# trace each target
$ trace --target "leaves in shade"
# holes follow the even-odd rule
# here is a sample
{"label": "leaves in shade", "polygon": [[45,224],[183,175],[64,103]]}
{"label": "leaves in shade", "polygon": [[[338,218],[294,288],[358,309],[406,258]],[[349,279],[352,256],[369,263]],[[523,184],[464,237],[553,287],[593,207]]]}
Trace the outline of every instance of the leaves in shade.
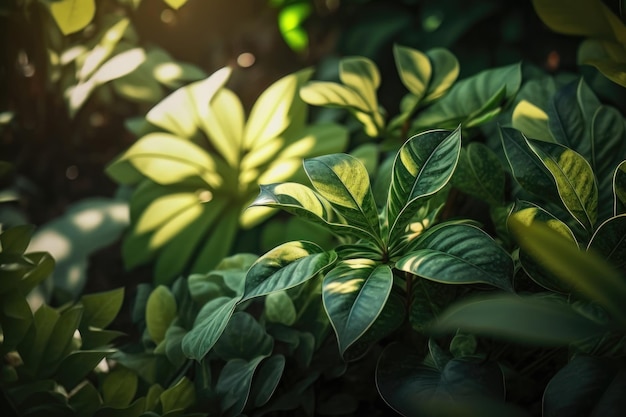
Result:
{"label": "leaves in shade", "polygon": [[622,161],[619,165],[615,171],[613,178],[614,207],[614,215],[626,212],[626,161]]}
{"label": "leaves in shade", "polygon": [[243,410],[248,400],[250,394],[252,379],[256,369],[264,358],[264,356],[260,356],[248,361],[241,359],[232,359],[228,361],[222,370],[216,384],[215,390],[220,397],[220,406],[223,416],[232,417],[238,416]]}
{"label": "leaves in shade", "polygon": [[379,265],[368,259],[352,259],[341,261],[324,277],[322,293],[324,306],[338,339],[339,348],[342,353],[367,331],[381,313],[388,298],[393,284],[393,276],[390,268],[386,265]]}
{"label": "leaves in shade", "polygon": [[626,277],[626,214],[622,214],[611,218],[601,224],[596,230],[588,246],[588,250],[592,250],[606,259],[608,263],[620,270]]}
{"label": "leaves in shade", "polygon": [[251,360],[259,356],[269,356],[273,347],[273,340],[265,331],[262,325],[257,322],[251,315],[245,312],[236,312],[231,317],[224,331],[216,343],[213,348],[214,352],[226,361],[237,358],[247,360]]}
{"label": "leaves in shade", "polygon": [[489,284],[508,291],[512,291],[511,279],[513,274],[513,262],[510,256],[488,235],[477,227],[466,224],[457,224],[453,223],[443,225],[428,232],[416,243],[415,250],[396,261],[395,268],[437,282],[451,284],[469,284],[482,283]]}
{"label": "leaves in shade", "polygon": [[462,148],[456,170],[453,175],[452,182],[454,186],[469,194],[486,202],[491,205],[500,205],[504,200],[505,173],[496,154],[484,144],[477,142],[473,142]]}
{"label": "leaves in shade", "polygon": [[177,304],[173,294],[165,285],[159,285],[150,295],[147,302],[146,311],[146,323],[148,332],[152,340],[157,344],[163,341],[166,332],[171,323],[177,315]]}
{"label": "leaves in shade", "polygon": [[510,295],[499,295],[479,299],[463,301],[452,306],[443,313],[431,330],[436,333],[452,333],[460,329],[465,332],[508,340],[527,345],[558,346],[563,346],[602,334],[607,331],[606,327],[580,314],[564,301],[544,300],[534,297],[522,297]]}

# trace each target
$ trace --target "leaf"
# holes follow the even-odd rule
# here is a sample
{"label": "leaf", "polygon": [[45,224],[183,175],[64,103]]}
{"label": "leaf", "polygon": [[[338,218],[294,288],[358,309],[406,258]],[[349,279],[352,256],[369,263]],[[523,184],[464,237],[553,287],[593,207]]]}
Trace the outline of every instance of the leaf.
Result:
{"label": "leaf", "polygon": [[259,367],[256,378],[254,378],[251,389],[250,398],[252,400],[252,404],[257,408],[264,405],[269,401],[281,380],[285,366],[285,356],[278,354],[270,357],[264,360]]}
{"label": "leaf", "polygon": [[397,69],[401,79],[404,85],[411,93],[417,97],[417,101],[421,100],[425,95],[431,80],[432,70],[431,63],[427,55],[414,49],[398,45],[394,45],[393,51]]}
{"label": "leaf", "polygon": [[33,225],[18,225],[2,231],[0,235],[0,250],[4,253],[24,254],[29,244],[35,228]]}
{"label": "leaf", "polygon": [[176,384],[162,392],[159,398],[162,408],[163,414],[177,410],[185,410],[194,405],[196,401],[196,391],[193,382],[186,377],[182,377]]}
{"label": "leaf", "polygon": [[[556,142],[576,150],[583,155],[588,155],[589,141],[586,116],[589,112],[593,113],[600,104],[582,79],[579,81],[570,83],[556,92],[548,108],[548,113],[550,130],[556,141]],[[579,98],[581,94],[585,97],[595,99],[595,102],[588,103],[591,100],[586,100],[580,103]],[[581,104],[590,104],[590,110],[586,105],[584,109]]]}
{"label": "leaf", "polygon": [[56,324],[60,316],[58,312],[45,304],[42,304],[33,315],[33,327],[26,335],[18,347],[18,351],[23,361],[25,368],[35,374],[38,372],[41,362],[45,359],[45,353],[46,347]]}
{"label": "leaf", "polygon": [[146,59],[146,55],[143,48],[133,48],[119,53],[108,60],[94,72],[90,80],[96,85],[100,85],[122,77],[136,70]]}
{"label": "leaf", "polygon": [[138,375],[131,370],[121,367],[112,371],[106,375],[102,383],[101,389],[103,400],[105,405],[113,407],[120,408],[130,405],[134,397],[138,387]]}
{"label": "leaf", "polygon": [[[591,123],[591,145],[589,161],[592,167],[594,173],[599,182],[598,187],[604,197],[604,192],[610,189],[612,177],[616,166],[621,162],[624,155],[626,155],[626,127],[622,115],[614,108],[604,106],[600,106],[594,114]],[[604,212],[604,207],[600,207]]]}
{"label": "leaf", "polygon": [[83,29],[90,23],[94,16],[96,7],[94,0],[57,0],[49,3],[50,11],[55,21],[64,35],[68,35]]}
{"label": "leaf", "polygon": [[592,253],[580,251],[576,245],[548,227],[540,223],[526,225],[513,217],[509,221],[509,226],[520,246],[550,271],[587,298],[600,304],[617,320],[622,324],[626,323],[626,310],[622,301],[626,298],[626,284],[623,278],[602,259]]}
{"label": "leaf", "polygon": [[[114,350],[82,350],[75,351],[66,356],[59,365],[55,380],[65,388],[69,392],[71,391],[89,375],[104,358],[114,353]],[[101,388],[104,389],[104,384]]]}
{"label": "leaf", "polygon": [[412,281],[412,288],[410,302],[408,319],[411,326],[414,330],[420,333],[424,333],[432,323],[451,302],[454,301],[457,291],[455,286],[446,285],[425,279],[419,278],[416,279],[411,277]]}
{"label": "leaf", "polygon": [[511,257],[488,235],[477,227],[466,224],[447,224],[428,232],[418,242],[413,251],[396,261],[395,268],[437,282],[449,284],[466,284],[485,283],[509,291],[513,290],[511,282],[514,266]]}
{"label": "leaf", "polygon": [[355,157],[345,154],[333,154],[305,160],[304,165],[305,170],[311,182],[319,194],[332,204],[334,209],[351,225],[362,229],[369,233],[374,240],[380,240],[380,228],[378,220],[378,213],[370,185],[369,176],[363,164]]}
{"label": "leaf", "polygon": [[268,294],[265,299],[265,309],[264,311],[268,321],[283,324],[287,326],[290,326],[294,324],[297,318],[297,312],[292,300],[285,291],[280,291]]}
{"label": "leaf", "polygon": [[[517,201],[513,210],[514,218],[529,226],[533,221],[544,222],[548,227],[557,232],[577,246],[578,244],[574,235],[570,228],[564,223],[542,208],[527,201]],[[570,293],[572,289],[571,285],[568,285],[544,267],[546,266],[538,262],[524,250],[521,249],[519,255],[520,262],[524,270],[530,277],[534,281],[541,286],[550,290],[565,293]]]}
{"label": "leaf", "polygon": [[575,415],[600,415],[610,417],[618,417],[626,403],[624,396],[620,394],[626,387],[626,372],[622,366],[609,358],[577,355],[552,378],[546,387],[543,399],[543,415],[553,417],[563,417]]}
{"label": "leaf", "polygon": [[84,309],[83,315],[81,323],[81,328],[93,327],[100,328],[105,328],[114,320],[121,308],[124,300],[124,287],[112,290],[93,294],[86,294],[81,297],[80,302]]}
{"label": "leaf", "polygon": [[505,175],[499,160],[496,154],[484,144],[477,142],[473,142],[462,148],[456,169],[452,178],[452,182],[454,186],[469,194],[482,200],[493,206],[502,204],[504,199]]}
{"label": "leaf", "polygon": [[494,362],[483,362],[461,359],[451,359],[441,371],[423,364],[421,358],[407,348],[396,343],[388,346],[382,353],[376,369],[376,385],[381,396],[389,406],[404,416],[452,416],[467,415],[475,416],[521,415],[513,412],[504,404],[504,377],[498,365]]}
{"label": "leaf", "polygon": [[432,73],[426,96],[423,101],[426,102],[431,102],[438,99],[448,92],[455,82],[459,74],[460,68],[458,60],[451,52],[444,48],[434,48],[427,51],[426,54],[430,60],[432,65]]}
{"label": "leaf", "polygon": [[220,374],[216,385],[215,390],[221,400],[220,405],[223,416],[228,417],[238,416],[243,410],[249,398],[253,375],[258,366],[264,358],[262,355],[250,361],[246,361],[242,359],[232,359],[227,362]]}
{"label": "leaf", "polygon": [[264,328],[254,317],[247,313],[239,311],[233,314],[222,334],[216,343],[213,348],[214,352],[224,360],[228,361],[232,359],[242,359],[249,361],[259,356],[268,357],[271,353],[274,345],[273,340],[266,332]]}
{"label": "leaf", "polygon": [[362,112],[367,113],[369,109],[368,104],[357,92],[350,88],[334,82],[314,81],[307,84],[301,88],[300,93],[303,100],[310,105],[319,106],[339,107]]}
{"label": "leaf", "polygon": [[557,189],[556,182],[553,176],[537,155],[531,148],[528,139],[519,131],[509,128],[500,128],[500,137],[505,153],[506,158],[515,179],[525,190],[540,198],[555,202],[560,202]]}
{"label": "leaf", "polygon": [[209,103],[210,109],[201,120],[203,129],[206,133],[209,141],[227,163],[232,169],[237,169],[241,158],[244,123],[244,110],[241,102],[235,93],[225,88],[221,88],[214,95]]}
{"label": "leaf", "polygon": [[318,246],[312,242],[300,241],[295,241],[283,244],[271,250],[257,260],[250,268],[247,273],[244,294],[242,298],[242,302],[252,298],[291,288],[296,286],[318,275],[335,263],[337,256],[334,251],[325,252]]}
{"label": "leaf", "polygon": [[163,341],[168,327],[177,315],[177,305],[176,300],[170,290],[165,285],[159,285],[150,295],[147,302],[146,311],[146,324],[148,332],[152,340],[157,344]]}
{"label": "leaf", "polygon": [[186,4],[188,0],[164,0],[167,5],[176,10],[177,10]]}
{"label": "leaf", "polygon": [[450,180],[457,164],[461,146],[461,130],[459,126],[454,132],[435,130],[416,135],[409,139],[400,149],[394,160],[392,177],[386,209],[387,220],[390,226],[389,231],[389,242],[393,243],[396,237],[403,232],[411,218],[415,214],[417,203],[441,190]]}
{"label": "leaf", "polygon": [[79,326],[83,311],[82,306],[76,305],[64,311],[60,316],[56,322],[48,340],[46,346],[43,356],[43,360],[40,367],[41,373],[48,373],[56,368],[59,362],[74,349],[72,342],[75,333]]}
{"label": "leaf", "polygon": [[493,111],[498,112],[501,107],[502,101],[509,100],[517,93],[521,84],[521,67],[517,64],[486,70],[458,82],[452,86],[446,95],[432,105],[420,112],[413,123],[412,129],[423,130],[435,126],[450,129],[455,127],[462,123],[467,124],[471,122],[476,123],[481,117]]}
{"label": "leaf", "polygon": [[326,274],[323,283],[322,295],[324,306],[338,339],[339,349],[342,354],[369,329],[380,314],[389,296],[393,283],[393,275],[390,268],[385,265],[380,265],[368,259],[352,259],[339,262],[333,269]]}
{"label": "leaf", "polygon": [[29,305],[23,294],[14,290],[5,293],[0,296],[0,323],[2,326],[3,338],[0,351],[4,354],[14,350],[23,339],[29,330],[33,319],[32,313]]}
{"label": "leaf", "polygon": [[589,164],[581,155],[562,145],[533,140],[529,140],[529,145],[540,158],[554,177],[559,195],[563,204],[579,223],[590,232],[597,219],[598,207],[598,190],[593,172]]}
{"label": "leaf", "polygon": [[195,359],[199,361],[203,359],[219,338],[227,325],[229,320],[232,315],[239,298],[219,297],[204,305],[197,317],[192,330],[184,336],[182,343],[182,348],[184,355],[191,359]]}
{"label": "leaf", "polygon": [[554,141],[548,125],[548,114],[539,107],[526,100],[521,100],[516,106],[512,115],[512,127],[521,132],[527,137],[550,142]]}
{"label": "leaf", "polygon": [[624,275],[626,275],[626,214],[622,214],[611,218],[599,225],[590,241],[587,249],[593,251],[601,256],[605,259],[613,266],[621,270]]}
{"label": "leaf", "polygon": [[311,14],[312,10],[312,5],[308,3],[293,3],[282,6],[278,14],[278,23],[280,31],[285,41],[291,49],[297,52],[305,52],[308,47],[308,34],[305,25],[306,21]]}
{"label": "leaf", "polygon": [[376,65],[372,60],[364,57],[347,57],[340,60],[339,77],[343,84],[349,87],[363,98],[367,104],[369,112],[378,112],[378,103],[376,95],[376,91],[380,84],[380,74]]}
{"label": "leaf", "polygon": [[626,161],[622,161],[617,168],[613,176],[613,183],[614,205],[614,214],[617,215],[624,212],[626,208]]}
{"label": "leaf", "polygon": [[458,328],[465,332],[507,340],[526,345],[553,346],[563,346],[602,334],[608,330],[605,326],[583,316],[563,301],[545,300],[536,297],[507,295],[495,295],[478,299],[468,300],[457,303],[442,313],[431,330],[436,334],[456,332]]}

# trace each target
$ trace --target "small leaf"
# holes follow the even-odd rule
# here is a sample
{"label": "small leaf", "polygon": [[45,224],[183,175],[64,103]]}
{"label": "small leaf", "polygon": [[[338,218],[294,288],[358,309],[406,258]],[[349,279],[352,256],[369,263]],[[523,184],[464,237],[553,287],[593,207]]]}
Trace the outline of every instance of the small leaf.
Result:
{"label": "small leaf", "polygon": [[303,100],[310,105],[319,106],[337,107],[349,109],[354,111],[369,112],[368,103],[358,93],[351,89],[338,83],[332,82],[315,81],[309,83],[301,88],[300,93]]}
{"label": "small leaf", "polygon": [[415,214],[417,202],[430,196],[441,190],[450,180],[457,164],[461,146],[461,131],[460,127],[453,132],[438,130],[429,131],[412,137],[401,147],[394,161],[391,185],[389,190],[386,213],[389,225],[389,241],[393,243],[395,237],[403,232],[411,217]]}
{"label": "small leaf", "polygon": [[527,345],[554,346],[563,346],[580,341],[587,338],[597,336],[607,331],[606,327],[583,316],[563,301],[545,300],[538,298],[507,295],[498,295],[475,300],[469,300],[460,302],[447,309],[433,326],[432,331],[437,334],[454,332],[458,330],[484,336],[493,337]]}
{"label": "small leaf", "polygon": [[258,259],[250,268],[246,276],[246,282],[242,302],[249,299],[274,292],[294,287],[316,276],[335,263],[337,256],[335,252],[325,252],[318,246],[313,243],[304,241],[288,242],[273,249]]}
{"label": "small leaf", "polygon": [[183,353],[189,358],[199,360],[205,357],[208,352],[215,344],[225,329],[239,299],[239,298],[220,297],[207,303],[198,314],[192,330],[184,336],[182,343]]}
{"label": "small leaf", "polygon": [[177,10],[186,4],[188,0],[164,0],[167,5],[176,10]]}
{"label": "small leaf", "polygon": [[617,215],[626,211],[626,161],[622,161],[617,168],[613,176],[613,183],[614,205],[614,214]]}
{"label": "small leaf", "polygon": [[272,337],[267,334],[264,328],[254,317],[247,313],[239,311],[233,314],[222,334],[214,346],[213,351],[225,361],[233,359],[242,359],[249,361],[259,356],[266,357],[270,355],[274,345]]}
{"label": "small leaf", "polygon": [[81,323],[81,327],[90,327],[105,328],[114,320],[121,308],[124,300],[124,288],[122,287],[117,289],[93,294],[87,294],[82,296],[80,301],[84,309],[83,316]]}
{"label": "small leaf", "polygon": [[96,7],[94,0],[60,0],[54,1],[49,4],[51,14],[64,35],[68,35],[83,29],[90,23],[94,16]]}
{"label": "small leaf", "polygon": [[222,411],[222,415],[226,417],[234,417],[240,415],[247,403],[251,387],[253,374],[258,366],[265,357],[261,356],[248,361],[241,359],[233,359],[228,361],[220,373],[215,389],[221,400],[220,407]]}
{"label": "small leaf", "polygon": [[146,59],[145,49],[141,48],[132,48],[132,49],[119,53],[107,61],[94,72],[90,80],[97,85],[100,85],[122,77],[136,70]]}
{"label": "small leaf", "polygon": [[[55,380],[64,387],[69,392],[71,391],[89,375],[104,358],[113,354],[115,350],[82,350],[75,351],[66,356],[60,364],[56,375]],[[102,388],[104,391],[104,384]]]}
{"label": "small leaf", "polygon": [[477,227],[465,224],[449,224],[431,230],[420,239],[412,252],[396,261],[395,268],[437,282],[449,284],[465,284],[486,283],[508,291],[512,291],[511,279],[514,267],[512,258],[488,235]]}
{"label": "small leaf", "polygon": [[434,48],[427,51],[426,54],[430,60],[432,65],[432,74],[424,102],[431,102],[438,99],[448,92],[455,82],[459,74],[460,68],[458,60],[451,52],[444,48]]}
{"label": "small leaf", "polygon": [[21,255],[25,252],[30,242],[34,229],[34,225],[18,225],[3,231],[0,235],[0,249],[2,253],[13,253]]}
{"label": "small leaf", "polygon": [[348,224],[358,227],[368,232],[374,240],[380,240],[380,230],[376,205],[370,186],[369,176],[363,164],[356,158],[346,154],[335,154],[304,160],[304,167],[311,182],[319,194],[332,204],[336,211],[345,218]]}
{"label": "small leaf", "polygon": [[526,100],[521,100],[516,106],[512,115],[512,127],[521,132],[526,136],[530,138],[553,142],[554,140],[550,132],[548,124],[548,116],[541,108]]}
{"label": "small leaf", "polygon": [[393,283],[393,276],[390,268],[385,265],[378,265],[373,261],[366,259],[354,259],[342,261],[336,265],[324,278],[322,294],[325,309],[336,333],[340,350],[342,354],[369,329],[380,314],[389,296]]}
{"label": "small leaf", "polygon": [[416,96],[418,101],[424,97],[430,83],[432,72],[432,67],[428,56],[414,49],[397,45],[394,45],[393,51],[397,69],[401,79],[406,88],[414,95]]}
{"label": "small leaf", "polygon": [[196,400],[196,391],[193,382],[186,377],[183,377],[173,386],[163,391],[159,397],[163,414],[176,410],[185,410],[195,404]]}
{"label": "small leaf", "polygon": [[159,285],[149,296],[146,308],[146,323],[148,332],[152,340],[157,344],[163,341],[168,327],[177,315],[177,303],[171,291],[165,286]]}
{"label": "small leaf", "polygon": [[290,326],[294,324],[297,318],[297,312],[292,300],[285,291],[280,291],[268,294],[265,299],[265,313],[267,320],[271,322],[283,324],[287,326]]}
{"label": "small leaf", "polygon": [[138,385],[138,379],[137,374],[130,370],[125,368],[118,368],[107,374],[102,383],[102,393],[104,404],[108,406],[119,408],[128,406],[135,396]]}
{"label": "small leaf", "polygon": [[626,275],[626,214],[623,214],[609,219],[603,223],[597,228],[588,245],[588,250],[592,250],[596,253],[605,258],[610,264],[619,269]]}

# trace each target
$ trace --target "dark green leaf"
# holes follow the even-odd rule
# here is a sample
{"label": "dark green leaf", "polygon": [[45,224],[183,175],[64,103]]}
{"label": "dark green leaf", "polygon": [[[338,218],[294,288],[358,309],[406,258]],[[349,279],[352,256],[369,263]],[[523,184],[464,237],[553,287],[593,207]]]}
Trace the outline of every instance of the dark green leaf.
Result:
{"label": "dark green leaf", "polygon": [[160,285],[150,294],[146,308],[146,321],[147,329],[152,340],[158,344],[163,340],[168,327],[177,315],[177,305],[176,300],[170,290],[166,286]]}
{"label": "dark green leaf", "polygon": [[3,253],[10,253],[23,254],[28,246],[34,230],[34,225],[18,225],[3,231],[0,235],[0,248]]}
{"label": "dark green leaf", "polygon": [[159,397],[162,407],[162,412],[167,413],[176,410],[184,410],[195,404],[196,400],[196,393],[194,385],[187,377],[183,377],[173,386],[163,391]]}
{"label": "dark green leaf", "polygon": [[622,161],[619,165],[615,171],[613,178],[614,207],[614,215],[617,215],[626,212],[626,161]]}
{"label": "dark green leaf", "polygon": [[101,386],[103,400],[105,405],[118,408],[126,407],[131,404],[137,390],[138,384],[138,377],[134,372],[128,369],[120,367],[107,374],[102,383],[102,388]]}
{"label": "dark green leaf", "polygon": [[270,400],[280,381],[285,367],[285,356],[278,354],[264,360],[259,367],[256,378],[254,378],[250,395],[252,402],[255,408],[264,405]]}
{"label": "dark green leaf", "polygon": [[241,359],[232,359],[228,361],[220,373],[215,389],[221,400],[220,407],[222,411],[222,415],[226,417],[234,417],[239,415],[243,410],[248,400],[250,392],[253,375],[257,367],[265,357],[261,356],[248,361]]}
{"label": "dark green leaf", "polygon": [[505,175],[497,155],[490,149],[481,143],[477,142],[472,142],[467,147],[462,148],[456,170],[452,178],[453,185],[465,192],[486,202],[491,205],[497,205],[503,203],[504,197]]}
{"label": "dark green leaf", "polygon": [[593,236],[588,246],[588,250],[593,250],[608,261],[612,265],[621,270],[626,277],[626,213],[618,216],[610,218],[599,226]]}
{"label": "dark green leaf", "polygon": [[213,348],[216,354],[226,361],[233,359],[242,359],[249,361],[260,356],[266,357],[270,355],[273,348],[273,339],[265,331],[264,327],[255,320],[253,316],[245,312],[236,312],[232,316],[223,332]]}
{"label": "dark green leaf", "polygon": [[[82,306],[76,305],[65,311],[59,317],[54,326],[46,347],[42,364],[42,368],[47,367],[54,368],[57,362],[62,360],[73,348],[73,338],[75,333],[79,326],[83,312]],[[46,372],[50,369],[41,370]]]}
{"label": "dark green leaf", "polygon": [[56,381],[63,386],[69,392],[73,389],[89,375],[104,358],[114,353],[114,350],[82,350],[75,351],[66,356],[58,367],[58,371],[55,377]]}
{"label": "dark green leaf", "polygon": [[304,241],[295,241],[286,243],[270,251],[257,260],[250,268],[246,276],[246,282],[244,294],[242,301],[255,297],[294,287],[314,277],[335,263],[337,256],[333,251],[325,252],[318,246],[313,243]]}
{"label": "dark green leaf", "polygon": [[390,268],[386,265],[380,265],[368,259],[352,259],[342,261],[335,266],[324,278],[322,295],[325,309],[336,333],[340,350],[342,354],[370,328],[382,311],[389,296],[393,283],[393,276]]}
{"label": "dark green leaf", "polygon": [[114,320],[121,308],[124,298],[124,288],[122,287],[117,289],[93,294],[87,294],[82,296],[80,301],[84,309],[81,327],[89,327],[105,328]]}
{"label": "dark green leaf", "polygon": [[453,132],[438,130],[429,131],[412,137],[402,146],[394,161],[392,179],[387,202],[387,217],[389,225],[389,242],[393,243],[396,237],[401,234],[418,208],[417,203],[441,190],[449,181],[457,164],[461,146],[461,131],[460,127]]}
{"label": "dark green leaf", "polygon": [[453,301],[456,295],[456,288],[453,286],[446,285],[420,278],[414,279],[413,278],[409,314],[409,321],[413,329],[418,332],[423,333],[449,304]]}
{"label": "dark green leaf", "polygon": [[396,261],[395,267],[400,270],[438,282],[450,284],[465,284],[486,283],[508,291],[512,291],[513,262],[510,256],[488,235],[477,227],[466,224],[449,224],[432,230],[420,239],[412,252]]}

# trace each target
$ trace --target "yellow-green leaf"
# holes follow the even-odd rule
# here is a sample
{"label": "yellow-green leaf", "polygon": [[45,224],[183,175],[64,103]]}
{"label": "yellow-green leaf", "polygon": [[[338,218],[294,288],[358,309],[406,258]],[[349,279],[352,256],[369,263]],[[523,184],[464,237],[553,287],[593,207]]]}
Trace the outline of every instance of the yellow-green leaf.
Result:
{"label": "yellow-green leaf", "polygon": [[61,0],[59,1],[51,1],[49,4],[51,14],[64,35],[68,35],[83,29],[91,22],[95,14],[95,0]]}

